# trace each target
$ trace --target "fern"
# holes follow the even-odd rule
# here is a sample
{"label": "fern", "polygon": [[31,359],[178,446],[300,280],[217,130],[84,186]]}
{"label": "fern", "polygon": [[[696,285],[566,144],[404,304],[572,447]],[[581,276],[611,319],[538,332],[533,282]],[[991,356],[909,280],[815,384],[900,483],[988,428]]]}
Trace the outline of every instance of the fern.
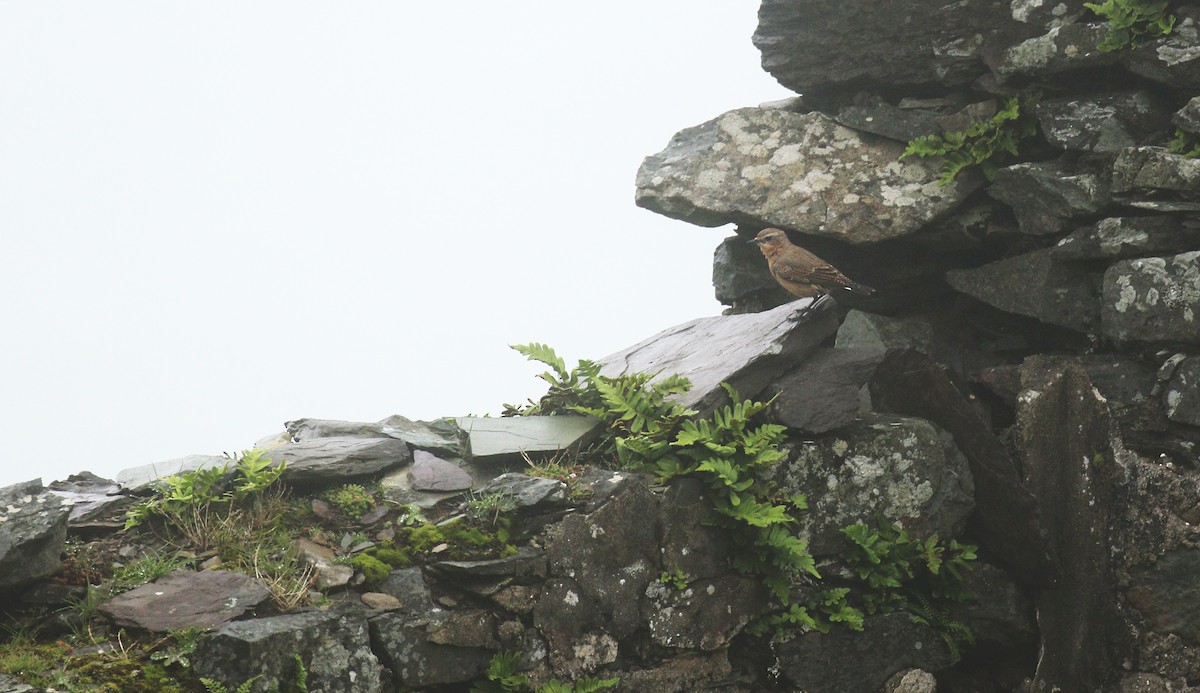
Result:
{"label": "fern", "polygon": [[1200,136],[1191,134],[1179,129],[1177,129],[1173,138],[1167,145],[1168,152],[1182,156],[1186,158],[1193,158],[1200,157]]}
{"label": "fern", "polygon": [[1036,123],[1033,118],[1022,112],[1019,99],[1011,96],[1005,103],[1004,107],[989,119],[977,122],[965,131],[921,136],[909,142],[900,159],[910,156],[926,157],[935,156],[944,158],[939,169],[939,185],[949,185],[960,172],[977,165],[988,181],[993,180],[1002,160],[1018,156],[1018,145],[1021,140],[1036,133]]}
{"label": "fern", "polygon": [[1168,4],[1168,0],[1106,0],[1103,4],[1093,3],[1084,3],[1085,6],[1099,16],[1107,20],[1107,33],[1097,48],[1103,51],[1114,51],[1126,48],[1134,48],[1147,40],[1167,35],[1172,32],[1176,18],[1166,12]]}

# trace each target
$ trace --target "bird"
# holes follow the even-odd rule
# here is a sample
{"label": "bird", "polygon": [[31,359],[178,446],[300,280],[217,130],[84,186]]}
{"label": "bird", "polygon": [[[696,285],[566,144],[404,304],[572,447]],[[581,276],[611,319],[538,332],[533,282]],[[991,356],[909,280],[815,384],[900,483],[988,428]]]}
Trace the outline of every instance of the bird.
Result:
{"label": "bird", "polygon": [[759,232],[755,238],[749,242],[758,245],[766,259],[770,273],[777,282],[790,293],[800,298],[823,296],[839,290],[865,296],[871,296],[875,291],[869,287],[851,280],[834,267],[805,249],[792,243],[783,230],[776,228],[766,228]]}

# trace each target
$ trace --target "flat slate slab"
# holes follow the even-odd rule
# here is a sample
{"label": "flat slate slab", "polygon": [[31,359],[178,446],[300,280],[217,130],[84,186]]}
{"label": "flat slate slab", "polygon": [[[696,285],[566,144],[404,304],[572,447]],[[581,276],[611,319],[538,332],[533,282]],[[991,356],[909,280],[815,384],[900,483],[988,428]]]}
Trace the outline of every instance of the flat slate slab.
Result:
{"label": "flat slate slab", "polygon": [[212,629],[236,619],[270,598],[271,593],[260,581],[240,573],[222,570],[201,571],[177,570],[152,582],[120,595],[99,607],[101,611],[112,618],[118,626],[138,628],[153,632],[162,632],[189,628]]}
{"label": "flat slate slab", "polygon": [[471,488],[473,482],[470,474],[458,466],[423,450],[416,450],[413,454],[414,461],[411,470],[412,488],[417,491],[436,492],[444,492],[463,491]]}
{"label": "flat slate slab", "polygon": [[475,459],[518,455],[523,452],[551,452],[567,449],[576,444],[600,422],[596,419],[582,416],[556,416],[502,417],[461,417],[454,419],[457,424],[468,436],[470,455]]}
{"label": "flat slate slab", "polygon": [[728,399],[721,383],[731,384],[743,398],[756,396],[781,373],[800,363],[823,342],[837,331],[839,325],[833,301],[826,301],[814,307],[812,299],[800,299],[765,312],[701,318],[670,328],[642,342],[602,359],[602,374],[611,377],[630,372],[656,373],[663,377],[675,374],[688,378],[692,383],[691,390],[675,398],[682,404],[706,413],[723,404]]}
{"label": "flat slate slab", "polygon": [[136,494],[147,489],[156,482],[163,478],[210,467],[220,467],[232,462],[224,456],[202,455],[189,455],[182,457],[127,469],[118,473],[115,480],[125,491]]}

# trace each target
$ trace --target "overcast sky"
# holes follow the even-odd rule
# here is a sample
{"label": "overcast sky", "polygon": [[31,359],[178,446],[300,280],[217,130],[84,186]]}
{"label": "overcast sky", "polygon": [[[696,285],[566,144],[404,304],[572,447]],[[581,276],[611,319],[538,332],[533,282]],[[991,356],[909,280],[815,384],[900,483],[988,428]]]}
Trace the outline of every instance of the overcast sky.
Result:
{"label": "overcast sky", "polygon": [[0,415],[0,486],[37,477],[47,482],[84,469],[109,477],[127,467],[193,454],[242,450],[301,416],[372,421],[397,413],[416,419],[499,412],[502,404],[541,395],[536,367],[506,345],[546,341],[568,360],[600,358],[675,324],[721,311],[711,288],[711,252],[730,229],[701,229],[634,207],[634,176],[643,156],[660,151],[675,132],[736,108],[790,95],[763,72],[751,40],[758,0],[614,0],[596,5],[538,2],[67,2],[0,2]]}

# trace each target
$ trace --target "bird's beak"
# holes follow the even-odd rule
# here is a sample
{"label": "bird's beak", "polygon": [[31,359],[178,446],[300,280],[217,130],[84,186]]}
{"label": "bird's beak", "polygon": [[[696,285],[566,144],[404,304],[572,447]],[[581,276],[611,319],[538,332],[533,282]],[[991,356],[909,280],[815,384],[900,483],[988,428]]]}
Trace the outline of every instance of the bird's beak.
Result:
{"label": "bird's beak", "polygon": [[762,243],[759,239],[751,239],[747,241],[748,244],[759,245]]}

